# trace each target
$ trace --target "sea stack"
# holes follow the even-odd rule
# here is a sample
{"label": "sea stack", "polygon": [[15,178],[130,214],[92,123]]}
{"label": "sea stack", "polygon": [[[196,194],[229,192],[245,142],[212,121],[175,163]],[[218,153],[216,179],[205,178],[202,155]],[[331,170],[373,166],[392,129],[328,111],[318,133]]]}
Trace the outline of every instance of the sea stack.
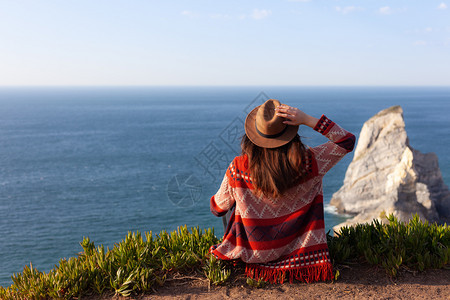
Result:
{"label": "sea stack", "polygon": [[353,160],[349,166],[346,173],[343,186],[333,195],[330,204],[336,207],[338,212],[354,215],[354,217],[335,227],[336,231],[340,226],[369,222],[375,219],[382,220],[383,215],[393,214],[402,221],[407,221],[416,213],[424,220],[446,222],[450,221],[450,191],[443,181],[438,162],[437,156],[433,153],[423,153],[410,147],[403,117],[403,109],[399,106],[394,106],[381,111],[364,123],[358,141]]}

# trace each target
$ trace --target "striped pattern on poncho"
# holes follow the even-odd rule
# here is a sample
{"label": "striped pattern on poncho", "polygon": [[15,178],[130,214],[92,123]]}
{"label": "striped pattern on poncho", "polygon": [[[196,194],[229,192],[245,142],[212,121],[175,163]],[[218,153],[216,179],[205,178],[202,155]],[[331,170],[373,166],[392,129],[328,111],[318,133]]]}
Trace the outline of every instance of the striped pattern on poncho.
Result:
{"label": "striped pattern on poncho", "polygon": [[274,199],[266,196],[256,197],[253,193],[252,181],[248,171],[248,160],[246,155],[236,157],[228,168],[218,191],[211,199],[210,205],[212,213],[218,216],[224,216],[230,209],[232,212],[222,242],[210,248],[210,252],[220,259],[225,260],[234,260],[239,259],[246,263],[246,275],[252,278],[282,283],[287,277],[291,283],[294,278],[301,281],[309,282],[332,279],[332,267],[328,250],[324,225],[324,218],[322,184],[322,178],[331,168],[349,152],[353,150],[356,137],[323,115],[314,129],[328,138],[329,141],[316,147],[308,148],[305,163],[307,175],[301,182],[284,193],[282,197]]}

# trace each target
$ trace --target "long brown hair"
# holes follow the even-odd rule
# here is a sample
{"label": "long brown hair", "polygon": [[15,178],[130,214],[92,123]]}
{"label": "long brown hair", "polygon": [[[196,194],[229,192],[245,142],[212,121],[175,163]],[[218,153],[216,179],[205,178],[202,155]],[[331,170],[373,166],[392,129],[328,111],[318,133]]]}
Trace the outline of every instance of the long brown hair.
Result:
{"label": "long brown hair", "polygon": [[248,170],[257,196],[263,195],[275,198],[279,197],[288,189],[293,186],[304,177],[304,161],[306,149],[298,134],[288,143],[278,148],[263,148],[256,145],[244,134],[241,143],[242,154],[246,154],[248,158],[249,166]]}

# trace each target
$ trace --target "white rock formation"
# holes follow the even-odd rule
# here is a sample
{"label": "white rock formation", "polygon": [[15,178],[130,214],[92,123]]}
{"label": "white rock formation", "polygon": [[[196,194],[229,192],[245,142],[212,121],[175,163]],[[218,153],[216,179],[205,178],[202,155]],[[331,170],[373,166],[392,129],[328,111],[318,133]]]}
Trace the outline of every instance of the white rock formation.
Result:
{"label": "white rock formation", "polygon": [[382,213],[388,214],[392,213],[401,220],[406,221],[410,219],[413,213],[417,213],[423,219],[434,221],[448,221],[450,217],[450,191],[444,183],[439,169],[437,156],[433,153],[424,154],[412,148],[409,143],[405,128],[402,108],[397,105],[380,112],[367,121],[362,128],[353,159],[346,172],[343,186],[332,197],[330,204],[336,207],[339,212],[355,215],[354,217],[339,225],[335,229],[341,226],[369,222],[373,219],[381,219]]}

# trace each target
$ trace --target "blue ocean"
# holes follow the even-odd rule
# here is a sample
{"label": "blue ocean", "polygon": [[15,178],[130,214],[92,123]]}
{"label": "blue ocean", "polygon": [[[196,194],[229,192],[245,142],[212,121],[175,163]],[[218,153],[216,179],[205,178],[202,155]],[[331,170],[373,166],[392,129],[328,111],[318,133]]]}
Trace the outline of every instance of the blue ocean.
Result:
{"label": "blue ocean", "polygon": [[[12,283],[11,274],[23,271],[23,267],[31,262],[38,270],[49,271],[61,258],[75,256],[82,250],[79,243],[86,235],[96,243],[111,247],[124,238],[128,231],[173,231],[180,225],[207,227],[214,227],[217,236],[223,234],[222,220],[209,212],[209,199],[218,189],[226,168],[234,157],[239,154],[239,142],[243,132],[243,122],[248,111],[271,97],[284,103],[297,107],[318,118],[323,114],[358,136],[364,122],[379,111],[394,105],[402,105],[410,145],[423,152],[436,152],[445,183],[450,184],[450,120],[450,87],[39,87],[1,87],[0,92],[0,285],[7,286]],[[327,204],[332,195],[341,185],[348,165],[352,159],[352,152],[325,176],[324,183],[324,199]],[[324,138],[309,128],[299,128],[304,143],[313,146],[325,142]],[[340,216],[327,206],[325,223],[327,230],[346,219]]]}

